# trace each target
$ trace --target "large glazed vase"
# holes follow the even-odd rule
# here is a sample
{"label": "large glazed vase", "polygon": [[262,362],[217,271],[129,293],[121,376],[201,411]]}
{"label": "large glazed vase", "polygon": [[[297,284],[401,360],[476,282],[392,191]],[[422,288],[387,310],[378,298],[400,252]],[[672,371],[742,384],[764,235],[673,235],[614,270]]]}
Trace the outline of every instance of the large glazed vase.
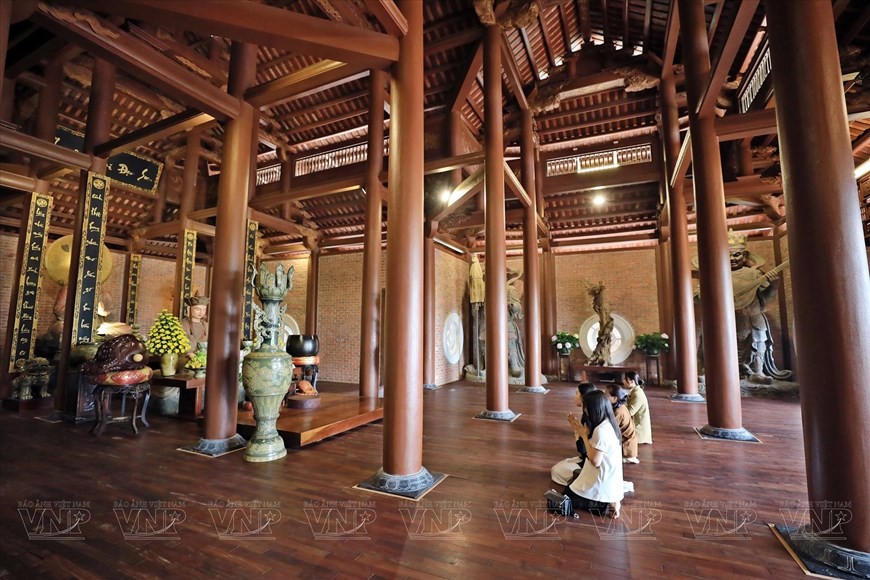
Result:
{"label": "large glazed vase", "polygon": [[317,335],[290,335],[287,337],[286,352],[292,357],[307,357],[316,356],[319,351],[319,341]]}
{"label": "large glazed vase", "polygon": [[255,287],[263,305],[263,309],[256,308],[257,328],[261,343],[259,347],[245,357],[242,366],[242,379],[247,397],[253,405],[256,430],[246,445],[245,460],[253,462],[267,462],[286,456],[286,449],[282,438],[276,429],[281,403],[291,384],[293,367],[292,358],[279,347],[281,323],[285,308],[281,306],[285,293],[291,288],[294,270],[292,266],[285,272],[283,265],[278,265],[274,274],[262,263],[255,279]]}

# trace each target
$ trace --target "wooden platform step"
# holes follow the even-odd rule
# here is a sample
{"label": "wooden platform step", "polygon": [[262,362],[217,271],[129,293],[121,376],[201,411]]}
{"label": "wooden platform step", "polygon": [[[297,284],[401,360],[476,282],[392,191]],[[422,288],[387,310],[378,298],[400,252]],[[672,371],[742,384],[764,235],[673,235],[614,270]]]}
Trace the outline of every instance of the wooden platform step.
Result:
{"label": "wooden platform step", "polygon": [[[302,447],[383,418],[383,399],[361,398],[353,394],[321,393],[322,402],[319,408],[311,409],[298,409],[282,408],[277,424],[278,430],[288,447]],[[246,438],[253,435],[255,424],[252,411],[240,411],[238,418],[238,433]]]}

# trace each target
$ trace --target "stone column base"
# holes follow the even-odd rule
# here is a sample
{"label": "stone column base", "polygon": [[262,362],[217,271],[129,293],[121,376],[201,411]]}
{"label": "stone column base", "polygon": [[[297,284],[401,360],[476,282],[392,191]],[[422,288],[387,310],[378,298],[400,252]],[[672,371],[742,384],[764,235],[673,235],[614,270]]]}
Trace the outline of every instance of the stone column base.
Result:
{"label": "stone column base", "polygon": [[750,441],[754,442],[759,441],[749,431],[744,428],[732,429],[720,428],[707,425],[699,429],[699,433],[707,437],[727,440],[740,441]]}
{"label": "stone column base", "polygon": [[793,547],[803,556],[827,566],[835,568],[862,578],[870,578],[870,553],[855,550],[841,546],[813,533],[808,525],[788,533],[788,538]]}
{"label": "stone column base", "polygon": [[521,393],[544,394],[548,393],[550,389],[547,389],[541,386],[522,386],[517,392]]}
{"label": "stone column base", "polygon": [[686,402],[705,403],[706,401],[702,395],[696,393],[694,394],[688,394],[676,393],[670,397],[670,400],[676,402]]}
{"label": "stone column base", "polygon": [[246,440],[236,433],[234,436],[226,439],[200,439],[198,443],[194,446],[181,448],[182,450],[211,457],[217,457],[246,447]]}
{"label": "stone column base", "polygon": [[430,473],[424,466],[417,473],[406,475],[397,475],[386,473],[382,467],[371,477],[355,486],[360,489],[384,493],[412,499],[418,499],[445,478],[444,474]]}
{"label": "stone column base", "polygon": [[439,388],[438,384],[424,383],[423,386],[424,390],[435,390]]}
{"label": "stone column base", "polygon": [[496,411],[484,410],[477,414],[474,418],[482,419],[511,422],[520,416],[510,410],[502,411]]}

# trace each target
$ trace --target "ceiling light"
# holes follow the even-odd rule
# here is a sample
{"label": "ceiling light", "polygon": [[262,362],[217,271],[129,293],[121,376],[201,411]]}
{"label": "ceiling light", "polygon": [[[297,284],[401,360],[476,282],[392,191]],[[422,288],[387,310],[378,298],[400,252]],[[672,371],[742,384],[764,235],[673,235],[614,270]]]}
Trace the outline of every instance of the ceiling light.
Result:
{"label": "ceiling light", "polygon": [[606,202],[606,198],[602,195],[598,194],[593,197],[592,201],[593,205],[598,206],[602,206]]}
{"label": "ceiling light", "polygon": [[450,198],[452,193],[452,189],[450,188],[445,187],[441,192],[441,200],[446,203],[449,203]]}
{"label": "ceiling light", "polygon": [[854,174],[856,179],[860,179],[868,173],[870,173],[870,158],[859,165],[855,170]]}

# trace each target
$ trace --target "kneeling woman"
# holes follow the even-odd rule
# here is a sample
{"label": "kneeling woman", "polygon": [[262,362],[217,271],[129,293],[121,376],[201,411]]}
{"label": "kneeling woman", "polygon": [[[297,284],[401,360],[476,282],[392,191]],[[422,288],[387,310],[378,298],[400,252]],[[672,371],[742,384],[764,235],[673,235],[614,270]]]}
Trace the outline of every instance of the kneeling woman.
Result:
{"label": "kneeling woman", "polygon": [[589,429],[580,429],[580,434],[584,441],[588,456],[578,477],[565,489],[565,493],[571,500],[575,510],[584,510],[600,514],[606,512],[608,507],[612,508],[611,516],[615,518],[619,517],[621,502],[624,496],[621,436],[608,395],[598,390],[586,394],[583,398],[583,404],[588,420]]}

